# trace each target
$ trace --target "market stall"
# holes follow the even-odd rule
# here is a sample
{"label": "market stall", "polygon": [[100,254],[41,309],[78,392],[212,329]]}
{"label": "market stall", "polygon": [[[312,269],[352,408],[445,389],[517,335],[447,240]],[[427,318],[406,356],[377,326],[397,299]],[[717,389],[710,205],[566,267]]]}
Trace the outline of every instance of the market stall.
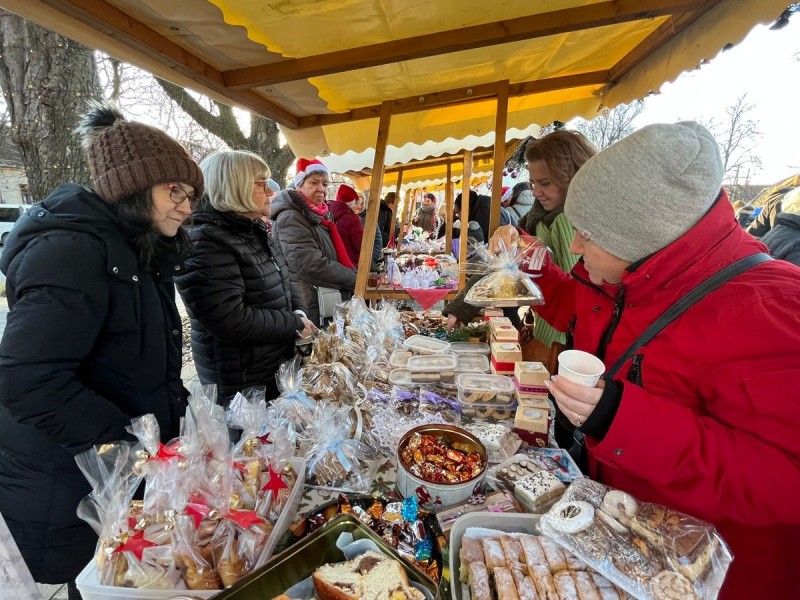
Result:
{"label": "market stall", "polygon": [[[282,396],[268,406],[263,398],[240,396],[223,415],[210,390],[195,390],[180,439],[164,447],[147,415],[133,421],[137,442],[104,445],[78,459],[94,490],[82,510],[101,540],[96,558],[77,579],[85,598],[169,598],[188,589],[193,596],[227,598],[307,597],[361,597],[367,588],[408,598],[544,597],[549,598],[716,598],[731,558],[724,541],[708,523],[582,478],[566,452],[554,447],[543,366],[522,361],[516,330],[487,307],[484,321],[463,328],[460,342],[445,342],[441,314],[400,313],[390,304],[372,309],[356,296],[314,340],[311,356],[287,363],[281,374]],[[332,171],[370,170],[370,199],[378,199],[388,178],[384,168],[443,155],[459,156],[465,215],[475,149],[492,147],[492,179],[499,181],[506,141],[524,138],[544,123],[586,115],[643,96],[744,36],[755,23],[778,17],[786,2],[733,0],[574,1],[500,4],[490,14],[480,2],[327,3],[232,1],[149,3],[131,1],[7,0],[2,4],[27,18],[179,83],[277,120],[296,154],[322,157]],[[537,304],[536,287],[515,282],[474,287],[473,298],[489,307]],[[358,292],[367,291],[369,256],[359,262]],[[370,202],[365,231],[375,231],[378,202]],[[497,224],[500,185],[493,185],[492,230]],[[147,483],[143,504],[131,500],[140,480]],[[398,169],[395,190],[413,181]],[[447,183],[453,180],[456,160],[445,163]],[[466,244],[460,244],[459,265],[465,265]],[[243,431],[234,445],[228,427]],[[596,376],[575,366],[579,377]]]}

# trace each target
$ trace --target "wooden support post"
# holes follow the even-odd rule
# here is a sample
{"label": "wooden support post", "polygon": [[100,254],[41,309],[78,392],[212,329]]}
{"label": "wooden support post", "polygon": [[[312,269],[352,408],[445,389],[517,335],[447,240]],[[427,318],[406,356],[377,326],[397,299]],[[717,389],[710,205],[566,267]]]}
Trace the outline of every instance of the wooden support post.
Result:
{"label": "wooden support post", "polygon": [[460,212],[460,221],[461,223],[459,249],[459,265],[460,269],[458,290],[463,290],[466,280],[466,276],[465,272],[468,240],[469,210],[469,203],[470,183],[472,175],[472,151],[465,151],[463,158],[462,197]]}
{"label": "wooden support post", "polygon": [[[391,118],[391,102],[382,102],[375,151],[369,197],[379,199],[383,184],[383,172]],[[365,223],[365,233],[362,243],[362,250],[359,258],[355,292],[355,295],[363,297],[366,289],[371,263],[372,252],[377,224],[379,209],[379,202],[370,202]]]}
{"label": "wooden support post", "polygon": [[444,216],[445,226],[445,249],[444,254],[449,255],[452,253],[452,232],[454,196],[454,192],[453,185],[451,181],[452,173],[452,168],[451,163],[448,163],[446,169],[445,196],[445,212]]}
{"label": "wooden support post", "polygon": [[401,187],[403,178],[403,171],[401,168],[398,172],[395,194],[395,200],[392,209],[391,220],[389,234],[389,240],[384,240],[384,247],[388,246],[390,240],[393,240],[395,235],[397,225],[396,221],[398,217],[398,213],[400,202]]}
{"label": "wooden support post", "polygon": [[491,208],[489,226],[489,237],[499,227],[502,191],[502,179],[505,160],[505,141],[507,126],[509,90],[509,82],[506,80],[499,83],[495,132],[492,185]]}

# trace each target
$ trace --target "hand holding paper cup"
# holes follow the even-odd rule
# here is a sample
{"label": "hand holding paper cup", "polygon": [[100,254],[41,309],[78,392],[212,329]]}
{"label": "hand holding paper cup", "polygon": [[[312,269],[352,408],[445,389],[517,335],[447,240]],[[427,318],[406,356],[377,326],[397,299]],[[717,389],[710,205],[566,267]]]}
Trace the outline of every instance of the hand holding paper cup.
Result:
{"label": "hand holding paper cup", "polygon": [[567,350],[560,353],[558,357],[559,368],[558,375],[581,385],[594,388],[605,371],[605,365],[600,359],[589,353],[578,350]]}

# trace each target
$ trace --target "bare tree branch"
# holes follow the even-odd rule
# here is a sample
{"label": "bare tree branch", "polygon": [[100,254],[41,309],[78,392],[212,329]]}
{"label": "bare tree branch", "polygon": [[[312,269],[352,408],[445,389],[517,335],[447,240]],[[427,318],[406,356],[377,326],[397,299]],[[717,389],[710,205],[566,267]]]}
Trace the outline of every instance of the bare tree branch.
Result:
{"label": "bare tree branch", "polygon": [[248,140],[242,133],[233,117],[232,110],[226,106],[230,111],[230,118],[219,118],[206,109],[188,93],[186,89],[156,77],[157,82],[172,100],[193,119],[208,131],[225,141],[231,148],[248,148]]}
{"label": "bare tree branch", "polygon": [[574,127],[591,141],[598,149],[602,149],[622,139],[634,131],[633,121],[639,116],[644,109],[644,102],[640,100],[635,100],[627,105],[620,105],[610,110],[605,110],[603,114],[590,120],[582,120]]}

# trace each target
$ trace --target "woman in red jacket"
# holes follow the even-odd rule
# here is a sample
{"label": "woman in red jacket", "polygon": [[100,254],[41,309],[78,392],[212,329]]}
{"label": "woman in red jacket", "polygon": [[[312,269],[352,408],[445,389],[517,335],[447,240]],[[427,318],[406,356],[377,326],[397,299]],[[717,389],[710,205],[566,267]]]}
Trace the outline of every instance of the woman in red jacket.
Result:
{"label": "woman in red jacket", "polygon": [[[797,509],[800,485],[800,269],[782,261],[769,260],[743,272],[697,302],[642,348],[613,376],[588,389],[556,375],[548,386],[561,412],[583,434],[591,477],[645,501],[660,503],[714,523],[735,556],[720,597],[724,599],[800,598],[800,513]],[[720,188],[723,171],[716,142],[706,129],[694,123],[647,126],[590,159],[576,175],[569,188],[565,209],[576,230],[572,251],[583,256],[570,275],[547,263],[539,280],[547,303],[536,310],[558,329],[570,328],[575,348],[596,354],[609,368],[659,316],[705,280],[741,259],[767,250],[738,226],[726,195]]]}
{"label": "woman in red jacket", "polygon": [[334,221],[338,232],[346,249],[349,258],[353,265],[358,265],[363,235],[363,227],[360,217],[352,210],[359,200],[358,193],[350,186],[343,184],[338,188],[335,200],[328,203]]}

